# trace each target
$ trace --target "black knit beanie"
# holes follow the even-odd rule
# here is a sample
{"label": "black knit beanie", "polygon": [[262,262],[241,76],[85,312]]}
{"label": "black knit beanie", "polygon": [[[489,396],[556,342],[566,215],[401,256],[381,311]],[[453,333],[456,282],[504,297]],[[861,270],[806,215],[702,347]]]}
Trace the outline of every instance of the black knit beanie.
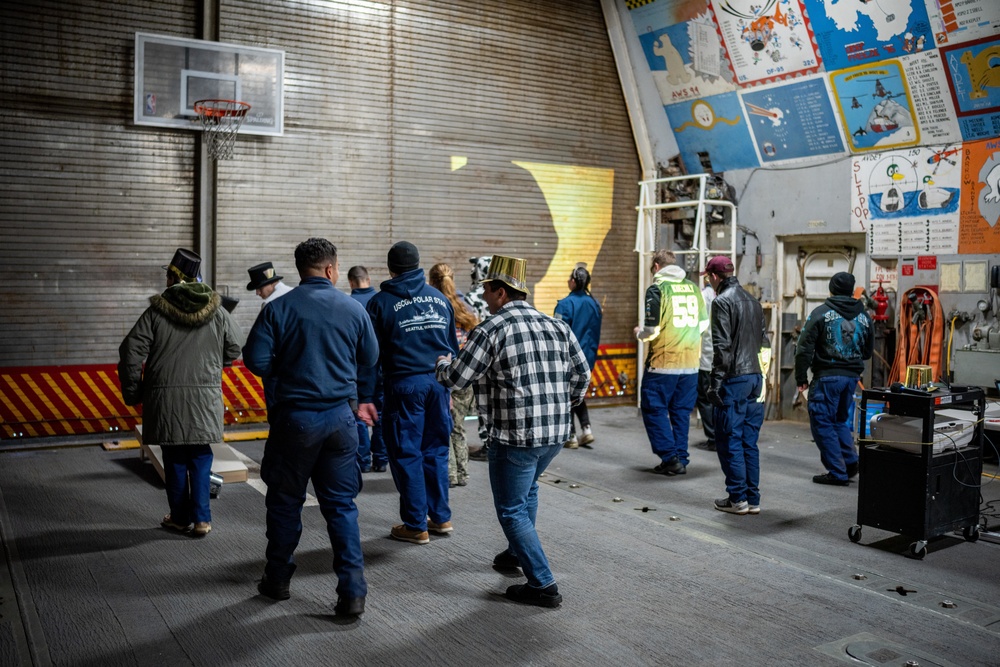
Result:
{"label": "black knit beanie", "polygon": [[852,274],[845,272],[838,272],[830,279],[829,288],[831,295],[852,296],[855,288],[855,278]]}
{"label": "black knit beanie", "polygon": [[388,268],[392,273],[399,274],[419,268],[419,253],[417,248],[413,244],[406,241],[401,241],[394,244],[388,252],[387,259],[387,264]]}

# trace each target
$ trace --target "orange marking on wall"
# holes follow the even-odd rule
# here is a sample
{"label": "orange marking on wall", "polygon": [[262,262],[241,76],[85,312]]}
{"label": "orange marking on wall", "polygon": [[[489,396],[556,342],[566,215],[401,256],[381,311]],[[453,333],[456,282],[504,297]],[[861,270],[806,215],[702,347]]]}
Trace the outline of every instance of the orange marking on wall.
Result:
{"label": "orange marking on wall", "polygon": [[91,417],[96,419],[102,428],[101,430],[107,431],[111,430],[111,426],[109,422],[103,418],[85,393],[72,378],[69,374],[65,372],[61,374],[66,383],[83,404],[89,411]]}
{"label": "orange marking on wall", "polygon": [[[102,403],[104,412],[113,423],[108,425],[115,427],[122,428],[127,428],[123,420],[118,417],[118,412],[112,404],[101,391],[89,373],[82,373],[81,378],[87,385],[90,389],[92,394]],[[100,376],[101,372],[96,375]]]}
{"label": "orange marking on wall", "polygon": [[[0,439],[128,431],[141,421],[141,406],[126,406],[121,397],[115,366],[111,364],[95,365],[4,368],[0,374]],[[261,386],[240,363],[224,370],[223,382],[220,388],[228,409],[224,417],[227,424],[266,421]]]}
{"label": "orange marking on wall", "polygon": [[73,433],[77,430],[84,430],[88,432],[93,432],[97,430],[80,407],[79,400],[73,394],[71,387],[66,384],[62,373],[52,374],[47,378],[48,384],[42,385],[41,389],[49,394],[49,398],[54,410],[55,426],[61,434]]}
{"label": "orange marking on wall", "polygon": [[[592,373],[592,378],[588,396],[597,398],[608,397],[634,396],[636,392],[635,382],[637,375],[636,344],[632,343],[625,344],[608,344],[599,346],[598,353]],[[623,373],[627,380],[623,386],[619,379]]]}
{"label": "orange marking on wall", "polygon": [[248,404],[247,409],[255,411],[265,410],[266,407],[263,401],[263,389],[259,379],[243,366],[233,366],[233,376],[240,381],[242,388],[242,396],[248,400]]}
{"label": "orange marking on wall", "polygon": [[53,418],[58,412],[55,404],[52,399],[48,396],[43,387],[50,387],[55,391],[57,399],[61,396],[62,392],[55,384],[50,373],[43,373],[40,375],[41,383],[36,382],[29,374],[24,377],[36,394],[36,398],[49,413],[43,416],[47,418]]}
{"label": "orange marking on wall", "polygon": [[49,418],[54,429],[59,435],[71,434],[80,430],[90,433],[95,431],[93,425],[80,418],[82,413],[59,384],[57,377],[49,373],[42,373],[41,378],[42,382],[35,384],[41,399],[50,412]]}
{"label": "orange marking on wall", "polygon": [[[101,385],[95,384],[95,388],[99,390],[102,397],[111,406],[112,414],[117,417],[118,430],[131,431],[139,421],[141,414],[139,407],[126,405],[121,395],[116,368],[112,366],[110,370],[96,370],[95,376],[101,381]],[[113,371],[115,382],[110,378]]]}
{"label": "orange marking on wall", "polygon": [[22,380],[32,392],[35,396],[31,396],[26,392],[21,390],[19,385],[15,385],[18,389],[18,393],[39,426],[46,431],[48,435],[56,435],[55,431],[49,423],[44,421],[45,417],[39,410],[37,404],[32,398],[40,399],[44,406],[49,402],[43,396],[39,396],[39,391],[37,386],[33,380],[27,375],[23,375]]}
{"label": "orange marking on wall", "polygon": [[[4,407],[10,409],[13,414],[15,419],[20,422],[26,421],[20,410],[18,410],[13,401],[5,400],[4,403]],[[8,387],[14,387],[13,380],[10,375],[3,375],[2,378]],[[8,392],[4,392],[6,396]]]}
{"label": "orange marking on wall", "polygon": [[[135,406],[126,406],[121,396],[120,385],[111,381],[110,373],[102,370],[97,372],[97,377],[102,380],[107,389],[101,393],[105,398],[113,401],[112,404],[117,407],[118,415],[124,415],[128,418],[132,418],[137,417],[141,414],[139,409]],[[117,370],[114,371],[117,380]]]}
{"label": "orange marking on wall", "polygon": [[222,377],[223,393],[223,398],[227,409],[226,414],[226,423],[235,423],[240,422],[243,414],[237,414],[242,412],[242,402],[238,400],[238,392],[229,373],[224,373]]}
{"label": "orange marking on wall", "polygon": [[233,366],[225,369],[223,376],[223,394],[230,409],[226,415],[226,423],[254,423],[266,421],[266,413],[263,407],[262,388],[255,388],[252,383],[248,381],[247,375],[254,376],[241,364],[234,364]]}
{"label": "orange marking on wall", "polygon": [[33,437],[38,435],[34,428],[23,424],[31,420],[26,419],[23,412],[18,409],[16,399],[20,398],[20,403],[25,409],[29,409],[25,402],[25,398],[11,375],[5,374],[1,376],[4,382],[3,391],[4,400],[0,404],[0,410],[5,412],[9,410],[13,418],[3,414],[3,424],[5,436],[13,437],[18,433],[11,424],[16,424],[25,430]]}

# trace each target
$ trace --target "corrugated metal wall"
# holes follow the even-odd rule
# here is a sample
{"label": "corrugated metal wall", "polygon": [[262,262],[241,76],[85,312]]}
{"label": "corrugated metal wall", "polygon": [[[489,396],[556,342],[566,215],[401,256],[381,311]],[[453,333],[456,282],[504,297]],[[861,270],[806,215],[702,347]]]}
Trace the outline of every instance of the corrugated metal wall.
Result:
{"label": "corrugated metal wall", "polygon": [[118,345],[142,309],[144,298],[164,286],[162,266],[177,245],[190,245],[192,237],[192,167],[194,134],[131,127],[134,32],[143,31],[194,36],[195,1],[179,0],[111,4],[98,0],[52,1],[3,3],[0,13],[0,181],[0,280],[1,366],[83,363],[116,360]]}
{"label": "corrugated metal wall", "polygon": [[[607,301],[603,343],[630,341],[636,312],[633,244],[638,163],[599,2],[488,0],[477,2],[244,2],[221,3],[220,41],[285,50],[285,136],[238,138],[233,160],[218,163],[218,288],[243,299],[236,316],[248,330],[260,303],[246,288],[248,266],[271,259],[290,284],[297,284],[292,257],[293,246],[309,236],[326,235],[340,248],[342,276],[353,263],[373,267],[375,282],[385,278],[384,255],[391,242],[406,238],[421,247],[424,267],[443,260],[455,266],[460,289],[468,287],[467,257],[498,252],[529,258],[529,283],[540,281],[559,245],[548,201],[532,175],[514,161],[614,170],[612,224],[593,267],[595,295]],[[197,3],[107,5],[96,1],[3,7],[2,139],[4,148],[0,280],[19,289],[6,291],[1,312],[7,341],[0,351],[0,366],[106,362],[116,358],[117,345],[163,280],[161,269],[176,246],[193,244],[195,133],[131,126],[132,46],[135,31],[196,37]],[[595,247],[599,240],[574,240]]]}

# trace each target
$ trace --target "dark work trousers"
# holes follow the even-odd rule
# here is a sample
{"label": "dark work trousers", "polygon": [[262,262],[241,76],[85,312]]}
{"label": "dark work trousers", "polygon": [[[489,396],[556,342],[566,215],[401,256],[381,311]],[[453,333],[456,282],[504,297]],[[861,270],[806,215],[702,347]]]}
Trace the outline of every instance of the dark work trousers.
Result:
{"label": "dark work trousers", "polygon": [[214,457],[210,445],[166,445],[161,448],[167,497],[172,521],[177,524],[186,525],[192,522],[211,522],[210,499],[210,482],[209,478]]}
{"label": "dark work trousers", "polygon": [[380,386],[372,400],[379,418],[371,428],[371,433],[369,437],[369,426],[360,420],[357,425],[359,438],[358,457],[359,465],[363,468],[368,468],[374,465],[379,466],[387,466],[388,460],[382,433],[381,415],[383,411],[383,392]]}
{"label": "dark work trousers", "polygon": [[[582,400],[579,405],[573,406],[571,411],[573,416],[575,416],[580,425],[581,429],[588,427],[591,423],[589,417],[589,412],[585,400]],[[571,433],[575,434],[575,426],[571,418]]]}
{"label": "dark work trousers", "polygon": [[698,375],[698,384],[697,407],[706,439],[710,444],[714,444],[715,440],[714,415],[714,406],[708,398],[707,393],[711,384],[711,371],[699,370]]}
{"label": "dark work trousers", "polygon": [[821,462],[830,474],[840,481],[848,481],[847,466],[857,463],[859,459],[855,446],[849,418],[859,378],[855,376],[826,376],[813,379],[808,395],[808,409],[813,438],[820,452]]}
{"label": "dark work trousers", "polygon": [[695,405],[697,396],[697,377],[694,372],[679,374],[664,374],[647,371],[642,378],[640,394],[640,407],[645,429],[653,451],[664,463],[676,456],[682,465],[687,466],[689,462],[688,439],[690,423],[690,415]]}
{"label": "dark work trousers", "polygon": [[356,459],[358,433],[354,414],[346,401],[338,406],[319,410],[281,409],[272,421],[261,467],[261,477],[268,487],[265,499],[267,539],[265,574],[269,580],[288,581],[296,569],[293,556],[302,532],[301,512],[306,497],[307,483],[311,478],[320,509],[326,521],[333,554],[333,568],[338,577],[337,594],[346,598],[365,597],[367,592],[357,510],[355,499],[361,488],[361,474]]}
{"label": "dark work trousers", "polygon": [[764,404],[758,401],[762,388],[762,376],[758,374],[750,374],[725,379],[719,392],[723,404],[715,407],[714,417],[717,430],[716,448],[722,469],[725,475],[728,498],[733,503],[746,501],[754,507],[760,504],[759,478],[760,472],[758,441],[760,430],[764,417]]}
{"label": "dark work trousers", "polygon": [[383,434],[389,458],[390,469],[397,489],[400,494],[400,516],[406,528],[423,531],[427,529],[427,517],[438,524],[450,521],[448,464],[452,426],[449,392],[438,382],[432,373],[385,380],[385,405],[383,415]]}

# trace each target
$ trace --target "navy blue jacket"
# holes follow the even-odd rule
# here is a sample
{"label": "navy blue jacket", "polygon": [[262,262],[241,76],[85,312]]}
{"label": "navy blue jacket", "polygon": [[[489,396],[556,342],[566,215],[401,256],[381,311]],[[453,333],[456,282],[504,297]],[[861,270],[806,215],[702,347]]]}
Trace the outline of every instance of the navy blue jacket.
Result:
{"label": "navy blue jacket", "polygon": [[392,380],[418,374],[433,373],[438,356],[450,354],[457,355],[459,350],[455,330],[455,321],[452,306],[442,293],[425,282],[424,270],[418,268],[381,283],[379,292],[366,305],[381,349],[381,367],[384,380],[388,385]]}
{"label": "navy blue jacket", "polygon": [[859,377],[864,371],[864,362],[872,357],[873,349],[873,323],[865,311],[864,304],[852,296],[838,295],[829,297],[824,303],[813,310],[803,327],[797,342],[795,358],[795,379],[798,386],[806,385],[808,378],[807,372],[811,367],[814,378],[829,376]]}
{"label": "navy blue jacket", "polygon": [[252,328],[243,349],[244,363],[251,372],[265,379],[275,379],[274,403],[268,411],[288,407],[324,409],[356,398],[363,402],[371,402],[372,397],[357,393],[357,376],[359,367],[371,367],[377,362],[379,349],[370,321],[362,307],[355,300],[336,289],[330,281],[322,277],[309,277],[302,280],[299,286],[281,298],[265,305]]}
{"label": "navy blue jacket", "polygon": [[[371,367],[358,367],[358,396],[373,396],[380,393],[381,377],[379,370],[379,366],[377,363]],[[368,303],[377,292],[373,287],[366,287],[364,288],[352,288],[350,296],[357,301],[362,307],[366,307]]]}
{"label": "navy blue jacket", "polygon": [[554,313],[557,319],[561,319],[569,324],[583,351],[589,366],[593,370],[596,360],[601,332],[602,316],[601,307],[595,299],[583,289],[572,292],[566,297],[557,302]]}

